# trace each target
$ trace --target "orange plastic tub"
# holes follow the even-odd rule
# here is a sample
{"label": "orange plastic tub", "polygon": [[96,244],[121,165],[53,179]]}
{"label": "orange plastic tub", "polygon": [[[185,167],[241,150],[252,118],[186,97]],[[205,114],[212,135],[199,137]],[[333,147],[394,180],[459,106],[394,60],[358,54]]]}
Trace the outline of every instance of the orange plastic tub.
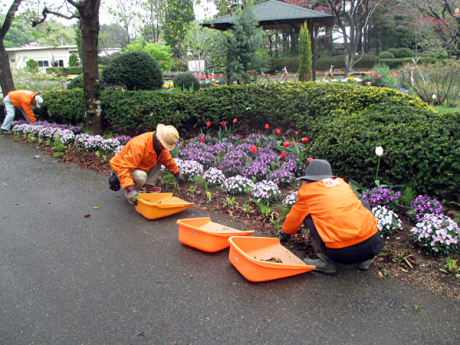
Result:
{"label": "orange plastic tub", "polygon": [[[230,245],[229,260],[240,273],[247,279],[254,282],[259,282],[273,280],[300,274],[313,270],[317,267],[308,265],[287,249],[280,244],[280,240],[276,238],[250,237],[230,237],[229,240]],[[282,262],[275,262],[265,261],[272,259]]]}
{"label": "orange plastic tub", "polygon": [[136,211],[142,215],[146,218],[151,220],[168,216],[174,214],[178,213],[187,209],[194,205],[179,198],[172,196],[172,193],[140,193],[139,196],[140,198],[137,200]]}
{"label": "orange plastic tub", "polygon": [[228,239],[232,236],[248,236],[254,233],[254,230],[242,231],[225,226],[211,221],[210,217],[205,217],[203,218],[197,218],[183,219],[176,221],[179,226],[179,241],[182,243],[207,252],[216,252],[224,249],[230,246]]}

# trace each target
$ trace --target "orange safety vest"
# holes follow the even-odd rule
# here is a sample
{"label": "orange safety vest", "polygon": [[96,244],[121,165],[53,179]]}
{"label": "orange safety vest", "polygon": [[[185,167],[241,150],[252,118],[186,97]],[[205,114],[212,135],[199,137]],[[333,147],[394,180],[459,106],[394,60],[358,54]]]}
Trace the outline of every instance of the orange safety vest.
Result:
{"label": "orange safety vest", "polygon": [[131,172],[135,169],[138,169],[147,172],[157,164],[163,164],[174,175],[178,173],[179,169],[170,154],[166,149],[161,151],[159,158],[154,150],[153,141],[153,134],[156,132],[148,132],[131,139],[116,156],[110,160],[110,165],[114,171],[116,171],[122,187],[126,190],[129,186],[133,186],[134,182],[131,176]]}
{"label": "orange safety vest", "polygon": [[36,94],[34,92],[26,90],[16,90],[8,93],[8,97],[13,105],[18,108],[22,108],[27,116],[31,122],[36,122],[36,119],[32,111],[32,103]]}
{"label": "orange safety vest", "polygon": [[355,194],[350,186],[341,178],[332,178],[314,182],[310,182],[303,185],[299,190],[296,203],[292,208],[283,225],[283,231],[289,234],[295,233],[300,227],[305,218],[310,214],[320,237],[328,248],[344,248],[361,242],[369,238],[378,232],[377,221],[372,212],[365,208]]}

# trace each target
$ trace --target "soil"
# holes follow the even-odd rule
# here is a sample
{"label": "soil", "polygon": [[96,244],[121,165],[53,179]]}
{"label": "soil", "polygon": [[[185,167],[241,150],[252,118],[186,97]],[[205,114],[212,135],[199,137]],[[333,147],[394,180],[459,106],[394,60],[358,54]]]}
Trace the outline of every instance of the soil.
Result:
{"label": "soil", "polygon": [[[374,261],[375,270],[370,271],[383,279],[398,279],[425,289],[460,300],[460,280],[452,274],[445,274],[440,271],[446,263],[446,257],[426,253],[412,240],[409,231],[413,224],[407,217],[400,215],[403,223],[403,230],[383,239],[385,243],[384,249]],[[231,219],[241,222],[244,226],[240,230],[257,230],[268,236],[275,236],[279,218],[282,211],[281,207],[273,206],[270,216],[264,216],[256,205],[250,201],[249,196],[236,196],[232,205],[228,205],[225,193],[219,189],[209,188],[211,195],[211,200],[209,200],[204,187],[197,182],[189,183],[175,187],[173,181],[159,181],[164,192],[173,192],[175,196],[194,203],[198,207],[213,214],[225,215]],[[65,163],[75,163],[83,169],[90,169],[109,177],[111,170],[108,163],[113,155],[98,156],[94,153],[85,153],[74,148],[64,149],[64,155],[58,159]],[[301,259],[308,256],[315,257],[315,253],[310,241],[305,235],[306,231],[302,229],[297,232],[285,246]],[[41,149],[48,155],[53,155],[53,147],[45,144],[39,145],[37,141],[31,143],[25,139],[14,137],[16,140]],[[452,259],[457,259],[460,264],[460,252],[458,251],[448,256]],[[282,193],[283,197],[293,190],[284,189]],[[277,258],[272,258],[265,261],[271,261]]]}

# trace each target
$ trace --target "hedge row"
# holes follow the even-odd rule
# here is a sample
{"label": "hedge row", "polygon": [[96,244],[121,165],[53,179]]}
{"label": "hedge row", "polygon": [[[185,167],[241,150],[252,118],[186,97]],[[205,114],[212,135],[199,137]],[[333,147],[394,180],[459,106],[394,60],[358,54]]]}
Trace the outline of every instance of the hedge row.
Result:
{"label": "hedge row", "polygon": [[[318,71],[329,71],[332,64],[334,67],[334,69],[345,69],[345,59],[344,55],[336,55],[338,56],[324,57],[315,61],[315,69]],[[371,69],[378,61],[378,56],[371,54],[364,54],[362,58],[355,64],[354,69],[358,69],[367,70]]]}
{"label": "hedge row", "polygon": [[[388,65],[390,69],[396,69],[404,66],[404,64],[412,62],[414,58],[410,57],[406,58],[402,58],[388,59],[378,59],[379,63],[382,63]],[[439,60],[434,58],[424,57],[420,57],[418,61],[418,63],[434,63]]]}
{"label": "hedge row", "polygon": [[[432,109],[417,98],[408,96],[396,90],[384,88],[362,87],[357,85],[308,82],[310,83],[293,82],[284,84],[274,83],[268,85],[258,84],[223,86],[201,89],[192,93],[188,92],[179,93],[144,91],[102,91],[101,96],[101,104],[105,128],[123,135],[135,135],[156,127],[159,122],[169,123],[186,131],[192,127],[203,126],[208,120],[217,128],[221,121],[231,122],[235,117],[239,120],[248,119],[251,123],[262,126],[266,123],[275,126],[304,128],[305,116],[315,116],[328,114],[333,110],[342,109],[349,112],[359,111],[372,105],[387,102],[411,106],[420,109]],[[75,125],[84,121],[84,104],[82,88],[65,91],[55,91],[44,93],[44,105],[43,110],[48,112],[51,121],[55,122]]]}
{"label": "hedge row", "polygon": [[[154,129],[159,122],[175,125],[185,139],[193,127],[206,128],[205,122],[210,121],[216,130],[222,120],[231,123],[235,117],[238,125],[247,127],[256,132],[267,123],[273,128],[292,128],[312,139],[307,152],[310,156],[329,160],[336,174],[372,186],[375,178],[377,159],[375,155],[375,146],[384,146],[385,152],[381,159],[379,177],[382,182],[413,187],[419,193],[433,194],[448,190],[459,191],[460,176],[460,114],[439,115],[430,107],[419,100],[392,89],[359,86],[346,84],[300,83],[292,83],[263,85],[259,84],[224,86],[204,89],[194,92],[173,93],[144,91],[103,91],[101,98],[101,104],[105,128],[117,134],[133,135]],[[49,92],[44,94],[44,110],[49,112],[52,122],[75,124],[83,121],[84,108],[83,93],[81,89]]]}
{"label": "hedge row", "polygon": [[46,69],[46,73],[49,74],[55,73],[60,74],[71,74],[73,75],[78,74],[82,74],[83,72],[83,68],[81,67],[50,67]]}

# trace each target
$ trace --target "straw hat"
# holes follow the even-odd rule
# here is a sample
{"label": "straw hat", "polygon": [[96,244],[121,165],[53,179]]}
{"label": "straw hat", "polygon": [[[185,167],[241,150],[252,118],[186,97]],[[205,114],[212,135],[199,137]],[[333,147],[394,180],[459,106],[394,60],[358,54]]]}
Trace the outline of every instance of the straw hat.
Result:
{"label": "straw hat", "polygon": [[156,130],[157,136],[156,136],[164,147],[169,150],[173,150],[175,147],[175,143],[179,140],[179,136],[178,132],[176,128],[170,125],[166,126],[163,124],[158,124]]}
{"label": "straw hat", "polygon": [[328,161],[320,159],[313,159],[310,163],[306,170],[306,175],[302,177],[297,178],[297,180],[304,180],[317,181],[329,178],[336,177],[332,175],[331,167]]}

